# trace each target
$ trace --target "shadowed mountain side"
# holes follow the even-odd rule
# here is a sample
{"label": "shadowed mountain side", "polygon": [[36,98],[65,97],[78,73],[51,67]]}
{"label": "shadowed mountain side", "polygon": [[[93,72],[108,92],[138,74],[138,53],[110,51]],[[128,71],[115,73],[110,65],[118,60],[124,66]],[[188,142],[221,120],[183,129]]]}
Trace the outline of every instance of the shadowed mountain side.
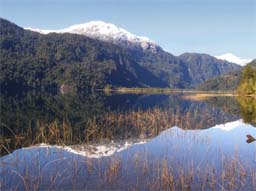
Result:
{"label": "shadowed mountain side", "polygon": [[239,70],[227,73],[228,74],[221,75],[212,79],[210,79],[203,83],[198,86],[197,87],[198,90],[203,90],[208,91],[212,90],[219,91],[235,91],[237,90],[239,85],[242,78],[243,69],[248,66],[254,68],[256,68],[256,59],[251,62],[247,64],[248,65],[244,67]]}
{"label": "shadowed mountain side", "polygon": [[112,86],[141,87],[167,87],[168,83],[165,82],[160,78],[156,76],[146,68],[139,65],[130,57],[124,49],[115,45],[92,39],[84,36],[72,34],[59,34],[53,33],[45,35],[25,30],[1,18],[0,23],[1,27],[0,32],[1,36],[0,43],[1,68],[0,83],[2,89],[13,90],[29,88],[44,89],[54,89],[58,88],[63,84],[68,84],[76,88],[73,89],[81,90],[95,88],[102,88],[106,85],[111,84]]}
{"label": "shadowed mountain side", "polygon": [[240,81],[242,77],[242,73],[239,69],[239,71],[230,72],[230,73],[213,78],[206,81],[198,86],[197,87],[198,90],[211,91],[236,91]]}
{"label": "shadowed mountain side", "polygon": [[135,62],[131,64],[124,61],[120,60],[120,63],[115,66],[117,67],[115,71],[110,74],[108,83],[111,85],[117,86],[132,87],[167,87],[170,85],[169,84],[160,78],[156,76],[150,71],[147,68],[143,67]]}
{"label": "shadowed mountain side", "polygon": [[192,87],[216,76],[227,73],[231,71],[234,71],[242,67],[239,66],[234,64],[230,64],[229,62],[222,60],[216,59],[216,58],[206,54],[190,53],[186,53],[179,56],[180,59],[187,64],[188,71],[190,76],[193,77],[193,81],[191,84]]}
{"label": "shadowed mountain side", "polygon": [[54,89],[58,89],[63,85],[71,86],[74,91],[79,90],[103,88],[107,86],[118,87],[159,87],[182,88],[192,88],[197,84],[215,76],[240,68],[237,65],[219,60],[209,55],[203,54],[185,54],[178,57],[164,51],[160,48],[155,52],[139,49],[133,49],[89,38],[83,35],[64,33],[63,34],[51,33],[45,35],[27,30],[25,30],[6,20],[0,18],[0,32],[1,36],[0,43],[0,54],[1,60],[0,67],[1,71],[0,80],[0,85],[2,90],[13,91],[32,89],[50,90]]}

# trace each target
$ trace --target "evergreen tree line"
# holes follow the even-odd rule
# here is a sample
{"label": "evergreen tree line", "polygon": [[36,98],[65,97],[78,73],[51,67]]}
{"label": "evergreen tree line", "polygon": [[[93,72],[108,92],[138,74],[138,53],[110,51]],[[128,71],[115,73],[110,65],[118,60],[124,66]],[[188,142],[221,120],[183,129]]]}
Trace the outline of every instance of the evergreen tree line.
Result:
{"label": "evergreen tree line", "polygon": [[242,78],[239,85],[238,89],[238,93],[242,95],[249,95],[256,94],[256,68],[253,67],[249,65],[248,65],[244,67],[242,74]]}

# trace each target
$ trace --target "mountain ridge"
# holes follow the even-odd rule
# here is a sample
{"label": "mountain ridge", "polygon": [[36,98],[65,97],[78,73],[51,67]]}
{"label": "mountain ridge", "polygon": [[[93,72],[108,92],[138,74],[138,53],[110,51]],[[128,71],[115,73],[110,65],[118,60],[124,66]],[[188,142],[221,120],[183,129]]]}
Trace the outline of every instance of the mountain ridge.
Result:
{"label": "mountain ridge", "polygon": [[221,61],[209,55],[195,53],[185,54],[177,57],[159,48],[157,52],[148,51],[141,48],[132,48],[124,46],[120,46],[112,43],[90,38],[84,35],[65,33],[56,33],[42,34],[24,29],[4,19],[0,19],[0,25],[2,26],[0,30],[1,37],[0,41],[1,67],[0,83],[1,87],[12,87],[13,89],[25,86],[27,87],[38,88],[58,87],[67,84],[79,89],[104,88],[106,85],[114,87],[163,87],[187,89],[193,88],[198,84],[203,82],[210,78],[241,68],[235,64],[224,61]]}
{"label": "mountain ridge", "polygon": [[[158,49],[163,50],[161,46],[147,37],[141,36],[136,35],[131,33],[125,29],[117,26],[111,23],[100,20],[93,20],[85,23],[72,25],[68,27],[62,29],[54,30],[42,29],[30,27],[24,27],[24,29],[29,30],[43,34],[56,33],[70,33],[84,35],[88,37],[108,42],[111,42],[118,45],[128,46],[134,44],[134,46],[140,46],[144,50],[150,50],[156,53]],[[215,58],[233,63],[243,66],[253,60],[251,59],[246,59],[238,57],[232,53],[225,53],[225,54],[214,56]],[[164,51],[167,52],[169,51]]]}
{"label": "mountain ridge", "polygon": [[141,48],[142,50],[149,51],[153,53],[156,53],[158,49],[163,49],[151,40],[149,38],[135,35],[122,28],[118,27],[114,24],[101,21],[91,21],[86,23],[73,25],[69,27],[63,29],[57,30],[52,30],[36,29],[28,27],[29,28],[23,28],[25,29],[41,33],[41,34],[58,33],[70,33],[82,35],[95,39],[100,40],[107,42],[110,42],[117,45],[124,46],[131,48]]}

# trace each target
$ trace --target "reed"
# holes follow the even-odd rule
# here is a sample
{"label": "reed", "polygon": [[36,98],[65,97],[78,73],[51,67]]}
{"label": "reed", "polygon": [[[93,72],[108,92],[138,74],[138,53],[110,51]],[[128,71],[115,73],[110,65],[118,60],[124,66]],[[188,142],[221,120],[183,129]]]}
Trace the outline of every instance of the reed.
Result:
{"label": "reed", "polygon": [[[99,182],[99,187],[103,189],[114,189],[129,188],[124,186],[128,183],[132,183],[131,189],[135,188],[138,190],[249,190],[256,190],[256,169],[245,164],[236,153],[227,157],[220,154],[220,166],[209,163],[202,165],[192,160],[188,161],[179,161],[173,156],[167,156],[163,159],[151,161],[146,153],[135,153],[131,158],[129,167],[132,169],[140,169],[132,173],[122,162],[123,158],[110,157],[108,161],[100,159],[95,160],[87,158],[83,161],[83,167],[75,161],[68,162],[72,167],[70,172],[73,188],[75,190],[80,179],[80,172],[86,172],[87,178],[94,177],[94,181]],[[195,112],[189,112],[181,114],[181,111],[170,108],[166,109],[154,108],[153,109],[133,111],[124,113],[108,113],[101,116],[93,116],[86,121],[80,128],[73,128],[71,122],[66,119],[62,121],[55,120],[49,123],[38,120],[33,128],[29,124],[27,131],[17,132],[12,131],[9,136],[0,135],[0,145],[1,153],[6,154],[10,153],[17,148],[30,146],[42,143],[57,145],[90,144],[95,142],[108,141],[115,139],[123,140],[136,137],[142,139],[148,139],[157,135],[164,130],[176,125],[185,129],[193,128],[201,128],[204,126],[202,122],[198,123],[195,119],[199,113]],[[22,173],[18,172],[15,173],[22,181],[25,190],[38,190],[41,185],[42,171],[38,171],[37,176],[32,177],[26,172]],[[58,178],[63,175],[57,171],[50,179],[49,190],[57,189],[56,183]],[[211,116],[206,111],[204,117]],[[63,184],[65,185],[66,177],[63,177]],[[0,186],[6,183],[0,180]],[[10,190],[15,190],[16,185]],[[52,164],[59,161],[51,161]],[[129,178],[134,181],[128,182]],[[57,185],[61,187],[61,182]],[[43,167],[46,168],[49,163]],[[177,152],[174,149],[173,153]]]}
{"label": "reed", "polygon": [[178,126],[184,129],[198,129],[205,128],[207,123],[209,127],[215,124],[215,121],[213,120],[209,111],[201,111],[204,115],[203,119],[200,117],[201,113],[196,110],[183,113],[178,109],[172,108],[156,108],[158,107],[150,109],[124,112],[111,112],[98,116],[92,116],[89,118],[79,126],[73,127],[71,123],[68,119],[63,119],[62,121],[56,120],[48,122],[37,120],[33,128],[30,122],[26,130],[19,131],[20,127],[16,127],[17,131],[12,131],[8,135],[0,134],[0,147],[2,155],[12,152],[15,149],[26,147],[42,143],[62,145],[85,144],[97,142],[104,142],[114,140],[125,140],[131,138],[148,139],[156,136],[161,132],[173,126]]}
{"label": "reed", "polygon": [[104,173],[105,175],[105,179],[108,184],[109,184],[117,180],[118,176],[120,176],[121,160],[119,159],[111,159],[109,164],[106,168],[106,169]]}
{"label": "reed", "polygon": [[[114,189],[131,190],[135,188],[138,190],[220,190],[255,190],[256,173],[256,169],[248,165],[235,153],[231,155],[227,156],[220,154],[221,165],[208,162],[201,164],[191,160],[179,161],[174,157],[166,155],[162,160],[160,159],[152,161],[148,160],[148,154],[145,150],[144,152],[139,152],[129,156],[131,162],[128,167],[122,162],[124,158],[115,156],[104,159],[99,159],[95,160],[87,158],[83,161],[84,165],[74,160],[66,163],[69,168],[69,175],[68,177],[62,177],[63,167],[61,172],[56,171],[50,178],[49,176],[50,184],[47,190],[55,190],[65,184],[65,181],[69,180],[72,185],[72,189],[83,189],[77,185],[79,185],[80,176],[85,176],[85,182],[94,180],[95,184],[94,187],[88,187],[85,183],[85,188],[96,189]],[[52,164],[64,159],[53,160],[43,166],[41,171],[38,171],[38,174],[33,176],[29,174],[29,169],[22,172],[15,171],[14,173],[18,176],[23,184],[25,190],[38,190],[43,183],[42,180],[43,174],[41,174],[43,169]],[[63,178],[63,183],[58,180],[58,184],[56,183],[58,178]],[[87,172],[86,175],[82,173],[83,171]],[[15,190],[15,185],[11,190]],[[37,165],[36,160],[33,164]],[[3,181],[0,185],[4,185]],[[174,150],[173,153],[178,152]]]}

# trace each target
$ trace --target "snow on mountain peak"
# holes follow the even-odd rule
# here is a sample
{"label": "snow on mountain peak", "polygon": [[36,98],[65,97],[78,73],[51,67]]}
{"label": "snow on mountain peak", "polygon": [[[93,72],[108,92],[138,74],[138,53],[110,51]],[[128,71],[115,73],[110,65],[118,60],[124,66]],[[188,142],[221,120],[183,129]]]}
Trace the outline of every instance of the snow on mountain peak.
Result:
{"label": "snow on mountain peak", "polygon": [[54,32],[58,32],[55,30],[48,30],[35,28],[27,27],[24,28],[24,29],[36,32],[43,34],[53,33]]}
{"label": "snow on mountain peak", "polygon": [[231,53],[227,53],[219,56],[214,56],[218,59],[225,60],[229,62],[231,62],[237,64],[241,66],[244,66],[252,60],[253,59],[243,59],[238,57]]}
{"label": "snow on mountain peak", "polygon": [[84,35],[91,38],[96,39],[103,41],[110,42],[114,44],[119,45],[130,48],[142,48],[143,50],[147,50],[153,53],[155,53],[160,47],[155,43],[147,38],[148,37],[137,36],[129,32],[122,28],[120,28],[114,25],[115,24],[108,23],[101,21],[93,21],[85,23],[74,25],[64,29],[58,30],[47,30],[28,28],[24,28],[30,30],[44,34],[47,34],[52,32],[61,33],[72,33],[82,35]]}
{"label": "snow on mountain peak", "polygon": [[148,38],[136,36],[125,30],[114,25],[110,23],[106,23],[102,21],[93,21],[86,23],[82,24],[74,25],[62,30],[62,32],[68,32],[72,33],[92,35],[92,36],[97,35],[106,35],[111,36],[117,38],[128,40],[132,40],[137,39],[137,40],[141,39],[152,42]]}

